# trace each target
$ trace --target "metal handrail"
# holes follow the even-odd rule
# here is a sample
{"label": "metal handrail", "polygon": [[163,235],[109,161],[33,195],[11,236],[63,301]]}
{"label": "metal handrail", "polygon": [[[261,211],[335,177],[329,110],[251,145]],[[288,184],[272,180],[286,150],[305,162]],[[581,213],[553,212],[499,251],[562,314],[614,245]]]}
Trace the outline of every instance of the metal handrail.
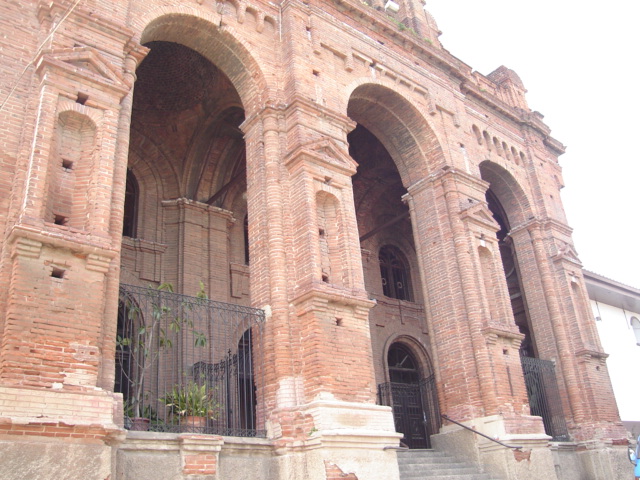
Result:
{"label": "metal handrail", "polygon": [[524,447],[520,446],[510,446],[476,430],[448,417],[448,416],[443,414],[441,417],[448,421],[456,424],[468,430],[489,440],[509,449],[520,450]]}

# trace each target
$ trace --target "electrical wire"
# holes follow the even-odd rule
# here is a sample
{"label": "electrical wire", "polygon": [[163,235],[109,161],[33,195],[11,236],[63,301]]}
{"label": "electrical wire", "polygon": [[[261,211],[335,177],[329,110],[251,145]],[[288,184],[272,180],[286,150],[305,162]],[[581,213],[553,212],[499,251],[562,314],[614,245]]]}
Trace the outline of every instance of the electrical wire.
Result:
{"label": "electrical wire", "polygon": [[34,64],[41,52],[46,43],[51,39],[58,29],[79,4],[81,0],[76,0],[74,4],[69,8],[60,21],[52,30],[38,48],[34,56],[24,68],[16,80],[14,85],[8,93],[0,106],[0,112],[1,112],[17,88],[22,78],[30,66]]}

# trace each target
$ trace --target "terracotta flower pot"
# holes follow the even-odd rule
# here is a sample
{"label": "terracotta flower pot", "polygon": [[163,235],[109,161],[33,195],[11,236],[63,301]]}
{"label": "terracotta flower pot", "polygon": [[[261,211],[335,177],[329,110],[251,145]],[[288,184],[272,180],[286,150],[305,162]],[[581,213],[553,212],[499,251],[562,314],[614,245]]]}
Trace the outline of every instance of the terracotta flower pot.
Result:
{"label": "terracotta flower pot", "polygon": [[186,416],[182,417],[180,422],[183,432],[196,433],[204,433],[207,425],[207,418],[202,416]]}
{"label": "terracotta flower pot", "polygon": [[134,417],[136,418],[131,418],[131,425],[130,430],[137,431],[148,431],[150,422],[150,418],[138,417]]}

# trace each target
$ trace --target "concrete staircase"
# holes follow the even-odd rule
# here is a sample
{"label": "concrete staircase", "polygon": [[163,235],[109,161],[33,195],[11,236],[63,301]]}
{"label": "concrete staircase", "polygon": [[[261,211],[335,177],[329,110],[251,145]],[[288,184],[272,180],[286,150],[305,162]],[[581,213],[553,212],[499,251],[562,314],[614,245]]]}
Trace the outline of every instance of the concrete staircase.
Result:
{"label": "concrete staircase", "polygon": [[455,458],[444,453],[433,450],[406,450],[397,452],[401,480],[497,480],[486,473],[481,473],[477,467],[472,465],[458,462]]}

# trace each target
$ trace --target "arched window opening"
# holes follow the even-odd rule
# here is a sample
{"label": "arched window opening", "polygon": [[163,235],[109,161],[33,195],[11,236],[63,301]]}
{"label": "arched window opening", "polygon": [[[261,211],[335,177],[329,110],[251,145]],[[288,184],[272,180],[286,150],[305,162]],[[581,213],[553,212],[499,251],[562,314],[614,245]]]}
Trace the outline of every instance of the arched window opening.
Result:
{"label": "arched window opening", "polygon": [[388,361],[389,375],[391,383],[414,384],[419,383],[420,375],[417,362],[414,356],[407,347],[399,343],[395,343],[390,348],[388,354]]}
{"label": "arched window opening", "polygon": [[127,170],[125,195],[124,212],[122,236],[125,236],[135,238],[137,233],[137,217],[138,209],[139,189],[137,180],[131,170]]}
{"label": "arched window opening", "polygon": [[473,125],[472,128],[474,134],[475,134],[478,145],[482,145],[483,143],[483,139],[482,134],[479,129],[476,125]]}
{"label": "arched window opening", "polygon": [[636,344],[640,346],[640,321],[639,319],[635,317],[631,317],[630,323],[633,329],[636,340]]}
{"label": "arched window opening", "polygon": [[340,205],[338,199],[334,196],[325,192],[317,192],[317,199],[318,244],[320,257],[320,277],[323,282],[332,284],[336,286],[344,286],[344,261],[343,257],[344,249],[343,241],[344,237],[341,233],[342,222],[341,218]]}
{"label": "arched window opening", "polygon": [[396,247],[388,245],[380,248],[379,257],[382,283],[383,287],[383,294],[388,297],[402,300],[413,301],[409,275],[408,264],[403,254]]}
{"label": "arched window opening", "polygon": [[492,149],[492,143],[491,138],[487,131],[483,131],[483,135],[485,142],[485,143],[487,150],[491,151]]}

